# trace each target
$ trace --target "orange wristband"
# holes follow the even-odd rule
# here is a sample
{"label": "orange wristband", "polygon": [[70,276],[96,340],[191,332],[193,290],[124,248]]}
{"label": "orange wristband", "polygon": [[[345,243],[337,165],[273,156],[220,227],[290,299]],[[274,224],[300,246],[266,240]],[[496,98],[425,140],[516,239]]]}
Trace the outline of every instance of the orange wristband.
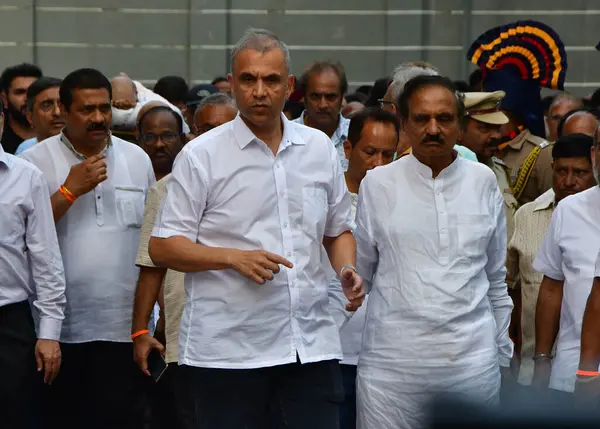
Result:
{"label": "orange wristband", "polygon": [[73,194],[73,193],[68,190],[65,186],[61,186],[59,189],[59,191],[66,199],[72,203],[75,202],[76,198]]}
{"label": "orange wristband", "polygon": [[592,377],[596,377],[600,375],[600,372],[596,371],[590,371],[578,370],[576,374],[578,376]]}
{"label": "orange wristband", "polygon": [[136,332],[131,335],[131,338],[132,340],[142,335],[150,333],[148,329],[144,329]]}

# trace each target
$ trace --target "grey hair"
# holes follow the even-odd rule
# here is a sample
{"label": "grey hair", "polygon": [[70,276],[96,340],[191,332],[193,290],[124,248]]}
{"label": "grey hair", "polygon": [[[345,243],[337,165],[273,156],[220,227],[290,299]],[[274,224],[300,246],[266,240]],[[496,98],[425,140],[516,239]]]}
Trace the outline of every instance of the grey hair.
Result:
{"label": "grey hair", "polygon": [[563,101],[573,103],[571,104],[575,104],[581,108],[584,104],[582,99],[571,94],[566,92],[562,92],[557,95],[556,96],[552,102],[549,110],[550,110],[557,105]]}
{"label": "grey hair", "polygon": [[424,75],[431,76],[439,75],[439,70],[427,62],[421,61],[415,61],[413,62],[402,63],[393,70],[392,82],[389,89],[391,98],[390,100],[397,104],[407,82],[415,77]]}
{"label": "grey hair", "polygon": [[202,99],[198,106],[196,110],[197,111],[204,107],[209,106],[218,106],[222,105],[229,106],[237,110],[237,107],[235,101],[232,97],[227,94],[221,93],[215,93]]}
{"label": "grey hair", "polygon": [[285,58],[285,62],[288,73],[291,72],[291,59],[289,50],[286,44],[274,33],[268,30],[264,29],[248,28],[232,49],[231,54],[231,65],[232,69],[236,57],[243,49],[252,49],[261,53],[265,53],[273,49],[280,49],[283,53]]}

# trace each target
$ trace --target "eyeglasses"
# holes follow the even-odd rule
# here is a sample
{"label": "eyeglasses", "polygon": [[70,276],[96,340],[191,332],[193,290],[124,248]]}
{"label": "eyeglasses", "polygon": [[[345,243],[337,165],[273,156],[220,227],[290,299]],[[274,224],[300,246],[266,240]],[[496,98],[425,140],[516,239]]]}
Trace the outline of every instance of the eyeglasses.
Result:
{"label": "eyeglasses", "polygon": [[394,106],[395,108],[395,103],[387,100],[382,99],[378,99],[379,105],[381,109],[384,109],[389,106]]}
{"label": "eyeglasses", "polygon": [[159,137],[163,143],[167,144],[171,144],[176,143],[179,139],[179,135],[173,132],[168,131],[159,135],[151,133],[144,134],[140,136],[140,140],[143,144],[148,145],[154,145],[158,141]]}

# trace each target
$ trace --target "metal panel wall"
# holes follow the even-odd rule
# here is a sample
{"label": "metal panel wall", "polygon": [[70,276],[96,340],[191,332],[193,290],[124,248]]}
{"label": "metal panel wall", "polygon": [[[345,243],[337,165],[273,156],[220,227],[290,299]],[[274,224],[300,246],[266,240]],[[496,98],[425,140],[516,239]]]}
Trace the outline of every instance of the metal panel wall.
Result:
{"label": "metal panel wall", "polygon": [[37,62],[47,75],[62,76],[76,68],[85,66],[98,68],[110,76],[123,71],[149,84],[167,73],[181,75],[192,81],[205,81],[226,73],[229,66],[228,49],[248,27],[265,27],[277,32],[291,48],[294,72],[300,73],[307,64],[316,59],[339,60],[345,65],[352,85],[367,83],[389,74],[397,63],[424,58],[453,78],[466,78],[473,67],[466,62],[465,53],[469,43],[487,28],[519,19],[539,19],[551,25],[561,36],[567,46],[569,63],[568,88],[577,94],[586,94],[600,86],[600,79],[594,75],[600,67],[600,53],[593,49],[599,38],[596,22],[600,13],[597,0],[538,0],[527,2],[519,0],[159,0],[0,0],[0,67],[24,61]]}

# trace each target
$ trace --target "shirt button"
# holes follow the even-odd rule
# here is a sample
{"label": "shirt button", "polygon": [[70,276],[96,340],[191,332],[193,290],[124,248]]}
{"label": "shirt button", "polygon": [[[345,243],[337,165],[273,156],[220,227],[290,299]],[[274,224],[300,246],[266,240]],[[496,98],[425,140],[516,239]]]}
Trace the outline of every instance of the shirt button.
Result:
{"label": "shirt button", "polygon": [[101,199],[101,196],[98,196],[97,199]]}
{"label": "shirt button", "polygon": [[288,227],[288,223],[286,221],[284,224],[285,229],[286,228]]}

